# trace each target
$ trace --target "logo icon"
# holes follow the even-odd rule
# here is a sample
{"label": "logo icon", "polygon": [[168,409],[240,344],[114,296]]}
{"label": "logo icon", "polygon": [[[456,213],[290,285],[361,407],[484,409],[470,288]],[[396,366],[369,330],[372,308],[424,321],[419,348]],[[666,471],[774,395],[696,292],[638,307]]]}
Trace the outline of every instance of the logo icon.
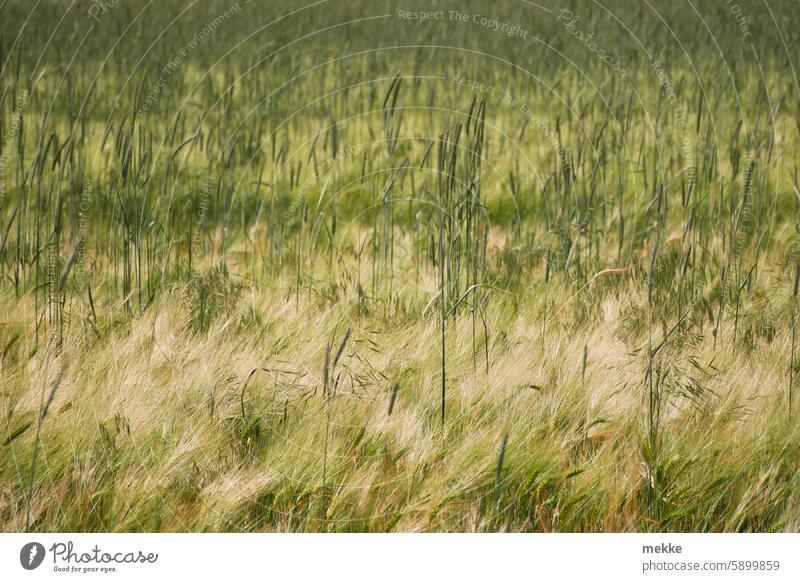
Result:
{"label": "logo icon", "polygon": [[45,549],[43,545],[37,542],[30,542],[23,546],[20,552],[20,562],[23,568],[27,570],[33,570],[40,566],[45,557]]}

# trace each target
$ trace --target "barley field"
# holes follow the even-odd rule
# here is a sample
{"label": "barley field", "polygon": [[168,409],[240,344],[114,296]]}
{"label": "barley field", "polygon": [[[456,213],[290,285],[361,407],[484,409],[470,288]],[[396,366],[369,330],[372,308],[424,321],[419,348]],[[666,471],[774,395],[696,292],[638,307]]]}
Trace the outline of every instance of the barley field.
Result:
{"label": "barley field", "polygon": [[157,0],[0,1],[0,527],[3,531],[610,532],[800,532],[800,349],[798,336],[800,83],[796,1],[611,0],[596,2],[429,0]]}

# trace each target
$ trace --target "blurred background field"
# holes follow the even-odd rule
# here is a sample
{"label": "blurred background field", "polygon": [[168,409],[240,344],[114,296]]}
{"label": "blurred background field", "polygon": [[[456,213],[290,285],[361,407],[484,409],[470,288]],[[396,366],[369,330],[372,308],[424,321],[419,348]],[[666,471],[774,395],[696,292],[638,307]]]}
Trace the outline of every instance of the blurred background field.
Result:
{"label": "blurred background field", "polygon": [[318,1],[309,3],[201,1],[0,2],[0,528],[9,531],[800,531],[800,446],[797,307],[800,242],[798,33],[793,2],[486,2]]}

